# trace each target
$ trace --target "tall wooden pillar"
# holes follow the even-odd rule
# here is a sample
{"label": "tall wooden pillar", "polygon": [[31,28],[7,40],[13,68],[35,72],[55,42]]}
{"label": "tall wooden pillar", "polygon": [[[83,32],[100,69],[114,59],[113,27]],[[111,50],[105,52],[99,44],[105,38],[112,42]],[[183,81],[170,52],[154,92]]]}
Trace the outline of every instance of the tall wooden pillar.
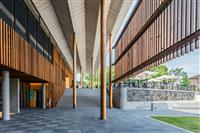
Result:
{"label": "tall wooden pillar", "polygon": [[80,88],[84,88],[83,87],[82,85],[83,79],[82,67],[80,67]]}
{"label": "tall wooden pillar", "polygon": [[101,51],[100,55],[101,61],[101,113],[100,117],[102,120],[106,120],[106,75],[105,71],[106,67],[105,62],[105,39],[106,34],[105,21],[106,23],[105,18],[105,0],[100,0],[100,7],[101,5],[100,9],[101,13],[100,14],[100,39]]}
{"label": "tall wooden pillar", "polygon": [[95,89],[97,86],[97,73],[96,71],[95,78]]}
{"label": "tall wooden pillar", "polygon": [[97,88],[99,88],[99,73],[98,72],[99,68],[97,71]]}
{"label": "tall wooden pillar", "polygon": [[91,58],[91,87],[93,90],[93,58]]}
{"label": "tall wooden pillar", "polygon": [[76,96],[77,98],[76,89],[76,36],[74,32],[73,37],[73,107],[75,110],[76,107],[77,99]]}
{"label": "tall wooden pillar", "polygon": [[109,52],[110,52],[109,56],[110,54],[109,59],[109,108],[112,108],[113,107],[112,98],[112,92],[113,94],[112,89],[112,48],[111,44],[112,46],[111,41],[111,33],[109,36]]}

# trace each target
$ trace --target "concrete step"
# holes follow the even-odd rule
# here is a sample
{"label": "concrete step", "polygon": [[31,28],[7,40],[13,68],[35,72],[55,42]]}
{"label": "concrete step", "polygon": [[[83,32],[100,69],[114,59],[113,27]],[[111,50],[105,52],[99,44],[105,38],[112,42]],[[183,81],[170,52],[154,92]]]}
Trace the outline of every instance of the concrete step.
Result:
{"label": "concrete step", "polygon": [[[91,107],[100,106],[100,89],[85,89],[77,88],[77,107]],[[57,107],[72,107],[73,103],[73,99],[72,101],[73,95],[73,90],[72,88],[70,89],[66,89],[63,95],[60,99],[57,105]]]}
{"label": "concrete step", "polygon": [[199,109],[200,111],[200,102],[198,101],[191,101],[189,102],[180,102],[175,104],[170,107],[173,109]]}

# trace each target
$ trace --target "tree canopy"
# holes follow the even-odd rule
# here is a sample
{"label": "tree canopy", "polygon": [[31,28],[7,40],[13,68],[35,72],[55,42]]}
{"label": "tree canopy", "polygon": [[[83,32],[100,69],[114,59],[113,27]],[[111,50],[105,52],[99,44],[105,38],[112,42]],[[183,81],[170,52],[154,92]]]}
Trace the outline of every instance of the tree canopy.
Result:
{"label": "tree canopy", "polygon": [[[165,75],[172,75],[176,76],[177,80],[181,81],[180,82],[180,85],[183,86],[188,86],[190,85],[190,81],[187,74],[184,70],[183,68],[178,68],[168,69],[167,66],[163,65],[161,65],[159,66],[153,67],[153,68],[149,70],[157,73],[156,74],[151,76],[151,78],[150,79],[159,77]],[[100,70],[98,70],[95,76],[94,74],[93,77],[93,87],[97,86],[96,85],[100,86]],[[83,81],[84,86],[86,87],[90,87],[91,81],[91,75],[89,74],[84,74]],[[109,83],[109,67],[106,67],[106,85],[110,84]],[[115,77],[115,75],[114,66],[112,66],[112,81]],[[129,81],[132,81],[133,79],[134,78],[129,78]],[[98,76],[98,81],[97,79],[97,74]]]}

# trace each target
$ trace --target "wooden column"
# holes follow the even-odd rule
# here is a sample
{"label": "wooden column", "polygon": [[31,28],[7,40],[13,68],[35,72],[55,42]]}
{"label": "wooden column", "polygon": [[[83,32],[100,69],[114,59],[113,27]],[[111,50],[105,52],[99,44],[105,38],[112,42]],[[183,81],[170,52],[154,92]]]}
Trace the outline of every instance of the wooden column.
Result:
{"label": "wooden column", "polygon": [[97,88],[99,88],[99,73],[98,72],[99,68],[97,71]]}
{"label": "wooden column", "polygon": [[97,73],[96,71],[95,78],[95,89],[97,86]]}
{"label": "wooden column", "polygon": [[91,87],[93,90],[93,58],[91,58]]}
{"label": "wooden column", "polygon": [[80,88],[84,88],[83,87],[82,85],[83,79],[82,67],[80,67]]}
{"label": "wooden column", "polygon": [[112,89],[112,53],[111,38],[111,33],[109,36],[109,52],[110,52],[109,56],[110,54],[109,59],[109,108],[112,108],[113,105],[112,100],[112,92],[113,94]]}
{"label": "wooden column", "polygon": [[105,38],[106,33],[105,22],[106,22],[105,19],[105,0],[100,0],[100,7],[101,5],[100,9],[101,13],[100,14],[100,43],[101,47],[100,45],[101,51],[100,55],[101,61],[101,69],[100,67],[101,71],[101,112],[100,119],[105,120],[106,120],[106,75],[105,71],[106,67],[105,62],[105,40],[106,36]]}
{"label": "wooden column", "polygon": [[77,101],[76,96],[77,98],[76,89],[76,36],[74,32],[73,37],[73,107],[75,110],[76,106],[76,101],[77,103],[76,99]]}

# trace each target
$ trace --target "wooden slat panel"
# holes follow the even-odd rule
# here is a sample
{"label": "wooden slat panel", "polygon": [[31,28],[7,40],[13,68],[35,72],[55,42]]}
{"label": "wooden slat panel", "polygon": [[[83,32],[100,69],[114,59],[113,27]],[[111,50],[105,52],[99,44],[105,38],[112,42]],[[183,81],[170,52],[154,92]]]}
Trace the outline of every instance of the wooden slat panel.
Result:
{"label": "wooden slat panel", "polygon": [[[185,38],[193,33],[197,34],[200,23],[200,2],[196,0],[192,0],[178,1],[174,0],[170,1],[167,1],[166,6],[161,9],[160,8],[166,0],[154,0],[150,1],[142,1],[131,21],[127,27],[131,29],[126,29],[119,42],[115,49],[116,53],[116,60],[114,64],[116,72],[116,79],[120,80],[124,79],[141,71],[143,71],[154,66],[159,65],[182,55],[191,51],[195,48],[199,48],[198,44],[198,40],[200,37],[196,37],[194,40],[190,40],[184,44],[178,44],[181,42],[185,42]],[[141,28],[146,24],[158,10],[158,8],[160,12],[158,16],[150,23],[145,27],[149,27],[141,34],[137,34],[142,30]],[[164,51],[168,51],[169,47],[172,50],[165,54],[161,57],[148,65],[140,65],[149,60],[153,59],[159,55]],[[177,43],[179,47],[174,47]],[[142,66],[139,71],[138,66]],[[131,31],[133,33],[127,33]],[[133,72],[132,74],[133,70],[138,70]],[[128,77],[124,77],[125,74]]]}
{"label": "wooden slat panel", "polygon": [[31,77],[38,78],[38,80],[45,81],[49,82],[49,85],[54,92],[52,95],[53,106],[55,106],[59,98],[63,93],[64,92],[65,80],[65,76],[68,75],[71,81],[72,79],[72,73],[64,62],[64,61],[56,48],[53,48],[53,64],[50,63],[41,53],[37,52],[35,48],[33,48],[20,36],[13,29],[0,19],[0,65],[9,68],[7,69],[11,68],[17,71],[22,72],[27,75]]}

